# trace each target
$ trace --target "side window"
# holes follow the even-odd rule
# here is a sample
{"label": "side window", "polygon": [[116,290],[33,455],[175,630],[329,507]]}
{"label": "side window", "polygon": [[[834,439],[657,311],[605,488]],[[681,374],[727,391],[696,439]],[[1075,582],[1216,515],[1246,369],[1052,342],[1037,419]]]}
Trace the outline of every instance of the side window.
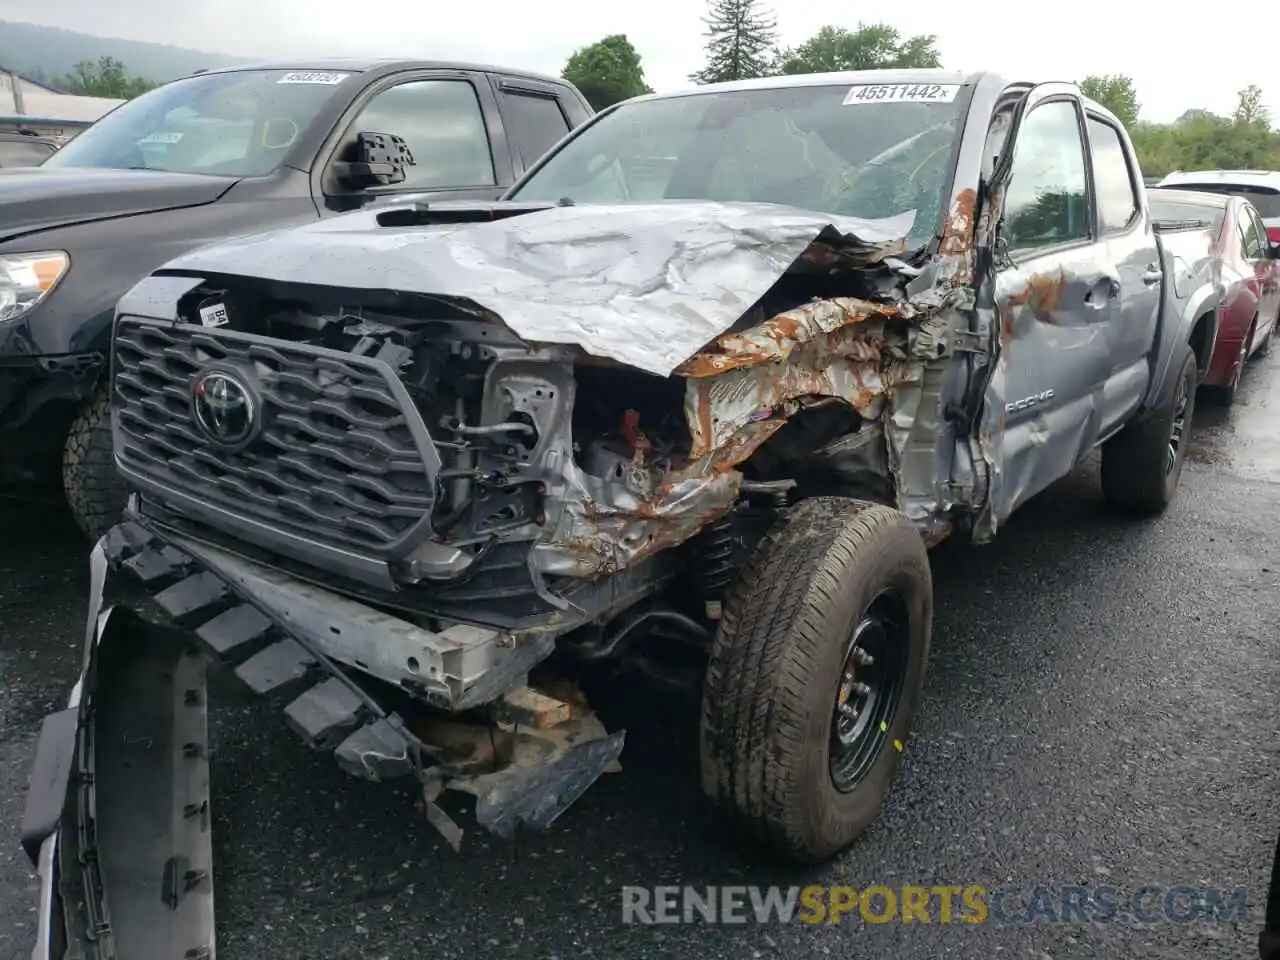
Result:
{"label": "side window", "polygon": [[1265,224],[1262,219],[1256,207],[1250,207],[1249,212],[1258,240],[1259,259],[1269,259],[1270,255],[1270,242]]}
{"label": "side window", "polygon": [[1265,257],[1266,246],[1263,238],[1264,234],[1260,230],[1251,210],[1246,207],[1241,210],[1241,227],[1243,235],[1244,249],[1244,257],[1249,260],[1259,260]]}
{"label": "side window", "polygon": [[1094,185],[1100,230],[1105,233],[1122,230],[1129,225],[1140,209],[1133,185],[1133,177],[1120,132],[1111,124],[1089,116],[1087,121],[1094,175]]}
{"label": "side window", "polygon": [[508,136],[513,138],[512,149],[518,149],[526,167],[530,166],[570,130],[570,126],[559,103],[554,97],[524,92],[504,91],[502,95]]}
{"label": "side window", "polygon": [[1089,238],[1090,228],[1084,150],[1075,102],[1054,101],[1037,106],[1025,116],[1014,149],[1011,179],[1005,198],[1004,233],[1009,250],[1025,250]]}
{"label": "side window", "polygon": [[398,187],[418,190],[458,187],[493,186],[496,181],[488,136],[480,104],[472,84],[468,81],[450,79],[411,81],[394,86],[375,95],[360,112],[350,128],[351,132],[373,132],[397,135],[406,141],[416,162],[406,170],[406,180]]}

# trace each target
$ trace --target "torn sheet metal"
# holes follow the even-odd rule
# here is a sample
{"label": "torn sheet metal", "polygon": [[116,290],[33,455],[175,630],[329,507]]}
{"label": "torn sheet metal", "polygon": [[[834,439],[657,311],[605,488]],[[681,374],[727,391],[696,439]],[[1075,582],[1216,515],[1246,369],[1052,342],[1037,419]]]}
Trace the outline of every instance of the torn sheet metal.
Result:
{"label": "torn sheet metal", "polygon": [[476,823],[493,833],[508,840],[520,826],[535,830],[547,829],[602,775],[620,770],[619,758],[625,743],[625,730],[609,734],[596,716],[587,710],[576,712],[571,719],[546,730],[503,724],[491,726],[461,723],[443,718],[433,718],[422,732],[442,748],[443,763],[426,771],[423,802],[425,816],[456,852],[461,846],[464,830],[436,803],[445,789],[474,795]]}
{"label": "torn sheet metal", "polygon": [[786,402],[803,397],[835,397],[844,400],[867,419],[878,420],[883,413],[886,395],[894,387],[919,376],[918,363],[908,360],[904,343],[893,344],[885,336],[884,327],[847,326],[796,348],[787,363],[740,368],[706,382],[691,381],[686,396],[686,414],[693,437],[691,456],[697,459],[732,443],[736,434],[756,420],[774,415]]}
{"label": "torn sheet metal", "polygon": [[704,527],[728,511],[737,500],[742,476],[731,470],[709,475],[672,475],[652,481],[631,474],[629,482],[601,479],[573,468],[557,522],[533,548],[533,563],[546,574],[588,578],[612,574],[691,538]]}
{"label": "torn sheet metal", "polygon": [[798,260],[819,240],[816,252],[850,266],[866,266],[903,251],[915,217],[914,211],[884,220],[833,218],[773,204],[671,202],[645,205],[599,205],[558,207],[490,222],[443,227],[379,227],[374,212],[357,212],[297,228],[231,240],[188,254],[166,265],[166,271],[222,274],[360,290],[381,289],[460,299],[489,312],[527,341],[570,345],[664,377],[715,337],[729,330],[787,270],[813,267]]}
{"label": "torn sheet metal", "polygon": [[737,469],[805,405],[821,397],[843,400],[870,422],[880,420],[888,409],[893,391],[920,379],[923,363],[911,355],[906,325],[892,327],[887,321],[917,316],[912,303],[877,303],[851,298],[812,301],[741,332],[726,333],[676,371],[686,377],[685,417],[692,443],[686,460],[660,467],[618,457],[610,464],[593,459],[589,474],[570,467],[557,523],[535,548],[538,567],[546,573],[585,577],[609,574],[686,541],[734,506],[743,476]]}
{"label": "torn sheet metal", "polygon": [[[785,312],[741,333],[725,333],[710,348],[701,352],[682,365],[676,372],[684,377],[705,378],[743,367],[786,360],[795,347],[822,335],[876,318],[895,316],[906,319],[915,314],[910,304],[885,304],[849,297],[813,301]],[[874,343],[875,335],[873,331],[863,337],[851,336],[848,341],[863,340],[869,344]],[[870,354],[861,359],[876,359]]]}

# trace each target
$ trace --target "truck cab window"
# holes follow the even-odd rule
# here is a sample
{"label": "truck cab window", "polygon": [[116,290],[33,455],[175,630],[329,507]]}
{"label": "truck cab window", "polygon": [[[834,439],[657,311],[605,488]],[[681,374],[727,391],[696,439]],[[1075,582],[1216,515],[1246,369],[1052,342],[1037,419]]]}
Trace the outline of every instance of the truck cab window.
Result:
{"label": "truck cab window", "polygon": [[1093,166],[1096,201],[1100,228],[1103,234],[1123,230],[1131,223],[1139,208],[1128,159],[1120,133],[1113,125],[1090,116],[1087,122]]}
{"label": "truck cab window", "polygon": [[436,189],[458,187],[493,186],[496,181],[488,136],[479,101],[470,81],[449,79],[413,81],[399,84],[376,94],[363,108],[350,128],[350,133],[373,132],[395,135],[405,139],[416,163],[406,169],[406,179],[399,187],[409,189]]}
{"label": "truck cab window", "polygon": [[315,122],[316,118],[333,98],[347,74],[263,69],[205,73],[165,84],[116,108],[49,157],[42,166],[53,168],[99,167],[143,169],[233,177],[263,177],[280,168],[292,147]]}
{"label": "truck cab window", "polygon": [[514,137],[514,148],[518,150],[526,167],[530,166],[565,135],[569,132],[570,126],[555,96],[513,91],[503,91],[504,114],[508,127],[508,134]]}
{"label": "truck cab window", "polygon": [[1259,228],[1247,209],[1242,211],[1238,221],[1243,239],[1243,254],[1246,259],[1252,261],[1265,259],[1267,246],[1264,239],[1265,233]]}
{"label": "truck cab window", "polygon": [[850,107],[848,84],[804,85],[792,87],[732,90],[627,102],[598,118],[556,152],[509,199],[616,203],[691,200],[777,204],[805,210],[872,219],[916,213],[907,244],[912,248],[926,244],[941,228],[942,190],[951,172],[953,151],[961,125],[955,98],[930,102],[874,101]]}
{"label": "truck cab window", "polygon": [[1063,100],[1045,103],[1034,108],[1025,116],[1015,143],[1011,179],[1006,195],[1004,231],[1009,250],[1026,250],[1086,239],[1090,236],[1089,210],[1084,150],[1075,103]]}

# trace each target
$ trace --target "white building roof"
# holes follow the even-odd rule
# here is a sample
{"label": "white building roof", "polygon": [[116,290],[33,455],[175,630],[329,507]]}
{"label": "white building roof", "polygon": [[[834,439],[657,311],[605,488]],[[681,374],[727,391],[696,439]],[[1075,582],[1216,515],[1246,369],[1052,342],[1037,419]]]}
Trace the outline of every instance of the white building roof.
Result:
{"label": "white building roof", "polygon": [[[75,123],[92,123],[125,101],[116,99],[80,96],[46,92],[33,92],[29,90],[23,93],[23,116],[48,120],[57,120]],[[17,115],[13,103],[0,104],[0,114]]]}

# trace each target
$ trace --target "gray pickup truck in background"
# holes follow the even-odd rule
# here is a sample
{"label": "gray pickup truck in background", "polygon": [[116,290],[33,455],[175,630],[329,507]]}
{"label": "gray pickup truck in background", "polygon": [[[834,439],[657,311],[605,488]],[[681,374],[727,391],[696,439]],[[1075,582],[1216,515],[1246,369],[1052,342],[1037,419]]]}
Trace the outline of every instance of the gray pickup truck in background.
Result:
{"label": "gray pickup truck in background", "polygon": [[[0,179],[0,486],[5,493],[62,494],[88,539],[95,540],[119,518],[126,498],[112,462],[107,359],[116,302],[132,285],[171,258],[215,240],[320,220],[397,198],[495,200],[544,152],[593,112],[584,97],[567,81],[497,66],[428,60],[339,60],[282,61],[203,71],[166,83],[115,108],[60,149],[32,158],[36,143],[0,144],[0,168],[9,168],[8,151],[21,147],[29,170],[5,170]],[[380,161],[398,143],[415,162],[392,168]]]}
{"label": "gray pickup truck in background", "polygon": [[[359,777],[417,777],[430,821],[455,846],[462,832],[444,800],[470,793],[477,822],[496,833],[547,826],[620,757],[625,733],[606,724],[609,703],[591,700],[596,666],[696,691],[704,790],[755,841],[790,860],[822,861],[851,843],[875,818],[910,732],[930,647],[933,597],[927,549],[950,535],[988,541],[1015,509],[1101,448],[1103,492],[1122,513],[1159,515],[1176,495],[1199,374],[1213,350],[1216,297],[1206,230],[1153,227],[1133,146],[1117,118],[1067,83],[1014,83],[994,75],[896,71],[773,78],[638,98],[600,113],[542,158],[498,203],[399,203],[205,248],[160,268],[120,301],[112,340],[114,460],[132,494],[126,518],[95,546],[84,677],[70,706],[45,724],[24,825],[26,849],[41,862],[46,925],[82,939],[84,918],[110,917],[120,956],[145,956],[149,936],[188,956],[213,942],[203,661],[186,646],[192,636],[255,691],[280,698],[290,727]],[[111,569],[143,585],[174,623],[163,628],[102,599]],[[91,832],[97,857],[77,856]]]}

